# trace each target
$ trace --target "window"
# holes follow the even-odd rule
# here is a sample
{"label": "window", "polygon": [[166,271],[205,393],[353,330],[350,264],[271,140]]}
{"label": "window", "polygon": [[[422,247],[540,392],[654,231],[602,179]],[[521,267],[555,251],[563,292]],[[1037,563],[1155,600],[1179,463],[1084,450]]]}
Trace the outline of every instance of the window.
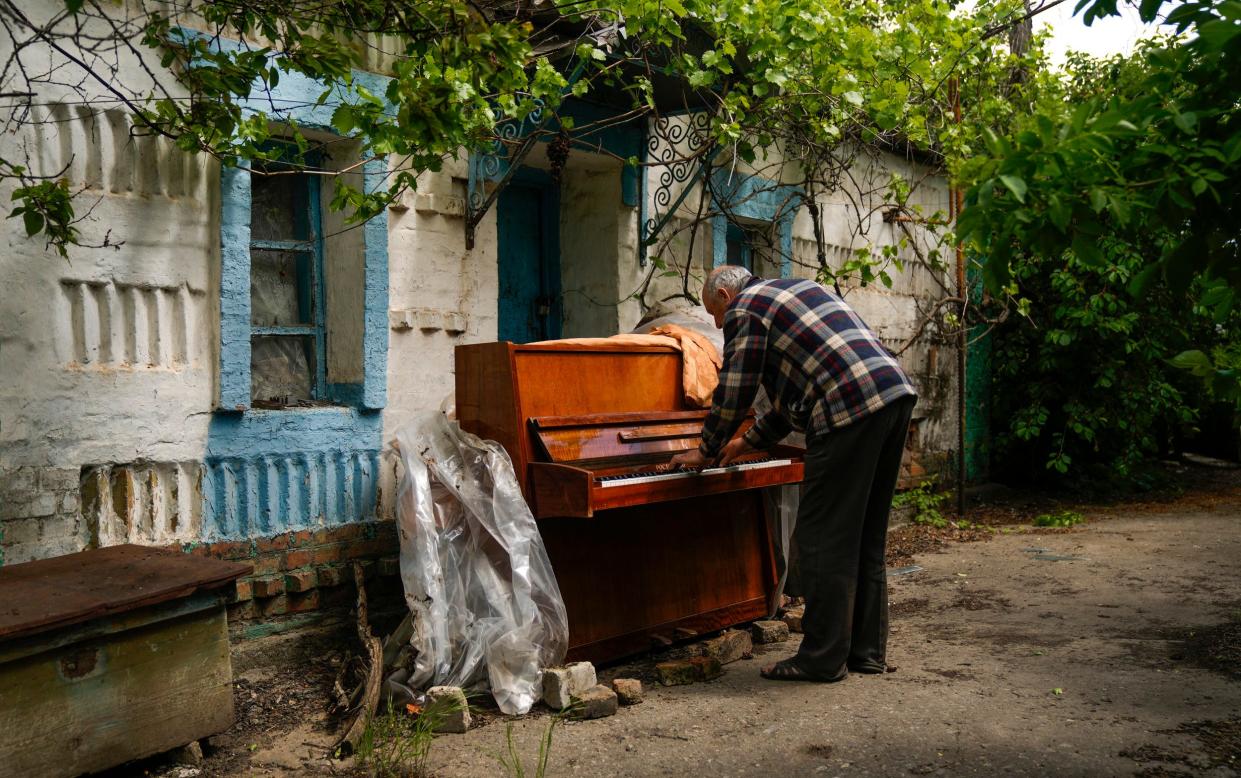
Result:
{"label": "window", "polygon": [[728,169],[718,169],[713,174],[713,196],[718,199],[718,212],[712,217],[713,265],[731,264],[742,265],[752,272],[765,276],[769,274],[790,278],[792,271],[792,226],[802,199],[796,188],[755,176],[736,174]]}
{"label": "window", "polygon": [[756,272],[756,262],[760,249],[766,242],[758,229],[740,226],[730,221],[727,226],[726,237],[726,264],[743,266],[751,272]]}
{"label": "window", "polygon": [[319,404],[327,402],[322,225],[320,215],[319,177],[278,162],[256,163],[251,169],[250,230],[250,398],[252,408],[281,408]]}

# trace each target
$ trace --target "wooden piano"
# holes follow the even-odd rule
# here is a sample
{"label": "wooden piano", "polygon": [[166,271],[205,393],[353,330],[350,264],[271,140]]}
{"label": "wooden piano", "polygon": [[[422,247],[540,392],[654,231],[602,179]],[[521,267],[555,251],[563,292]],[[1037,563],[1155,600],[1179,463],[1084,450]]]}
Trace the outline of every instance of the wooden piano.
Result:
{"label": "wooden piano", "polygon": [[698,446],[706,410],[687,408],[683,400],[680,352],[667,347],[634,345],[516,344],[504,342],[458,346],[455,353],[457,418],[464,430],[501,443],[511,457],[526,498],[539,524],[568,612],[570,635],[569,660],[605,661],[645,650],[655,645],[765,616],[776,579],[772,545],[761,488],[803,480],[803,450],[781,446],[726,467],[693,472],[674,471],[666,464],[675,453]]}

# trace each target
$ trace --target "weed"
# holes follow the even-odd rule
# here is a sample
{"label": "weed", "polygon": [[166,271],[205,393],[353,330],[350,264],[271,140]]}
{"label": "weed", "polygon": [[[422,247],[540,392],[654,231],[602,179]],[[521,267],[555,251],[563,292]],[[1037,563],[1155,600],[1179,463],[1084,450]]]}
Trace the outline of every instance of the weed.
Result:
{"label": "weed", "polygon": [[918,486],[895,496],[892,503],[894,507],[900,507],[909,506],[913,508],[913,516],[911,520],[915,524],[929,526],[942,529],[949,526],[948,520],[940,513],[938,506],[946,498],[945,494],[934,492],[934,481],[927,480],[923,482]]}
{"label": "weed", "polygon": [[428,704],[416,717],[406,712],[403,707],[394,708],[390,700],[383,712],[377,713],[366,728],[358,745],[357,754],[358,760],[372,778],[423,778],[428,775],[427,764],[435,731],[448,716],[455,712],[460,704],[448,698],[442,698]]}
{"label": "weed", "polygon": [[[534,778],[544,778],[551,750],[554,729],[566,716],[571,715],[572,707],[559,713],[551,715],[540,741],[537,763],[535,767]],[[512,778],[525,778],[526,774],[524,765],[513,739],[513,725],[510,721],[506,726],[505,739],[507,752],[496,756],[506,774]]]}
{"label": "weed", "polygon": [[1083,522],[1085,519],[1083,515],[1073,511],[1064,510],[1056,513],[1042,514],[1035,518],[1033,524],[1038,527],[1049,527],[1068,528]]}

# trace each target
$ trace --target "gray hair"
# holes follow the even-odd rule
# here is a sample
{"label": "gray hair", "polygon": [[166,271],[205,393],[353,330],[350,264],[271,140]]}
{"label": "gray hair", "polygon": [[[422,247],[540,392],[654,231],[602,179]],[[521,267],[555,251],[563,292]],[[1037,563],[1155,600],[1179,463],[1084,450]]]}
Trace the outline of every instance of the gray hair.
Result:
{"label": "gray hair", "polygon": [[752,276],[751,272],[742,266],[724,265],[715,268],[710,272],[704,285],[703,293],[704,298],[713,297],[716,291],[720,289],[725,289],[735,296]]}

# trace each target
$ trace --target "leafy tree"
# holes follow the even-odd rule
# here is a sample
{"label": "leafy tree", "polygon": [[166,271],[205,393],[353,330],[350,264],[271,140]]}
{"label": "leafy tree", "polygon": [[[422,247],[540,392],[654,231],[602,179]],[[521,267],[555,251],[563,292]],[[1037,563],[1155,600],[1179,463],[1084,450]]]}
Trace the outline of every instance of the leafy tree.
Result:
{"label": "leafy tree", "polygon": [[[1077,89],[1038,104],[1039,109],[1003,132],[985,132],[985,153],[961,166],[960,177],[971,185],[959,232],[984,259],[990,289],[1004,290],[1024,275],[1015,269],[1026,255],[1049,260],[1070,253],[1096,273],[1108,268],[1110,244],[1141,259],[1128,282],[1128,291],[1140,296],[1163,284],[1175,298],[1200,285],[1197,303],[1208,310],[1225,333],[1241,287],[1241,247],[1236,238],[1241,192],[1241,130],[1237,116],[1241,82],[1241,5],[1227,0],[1143,1],[1139,7],[1144,21],[1163,18],[1177,34],[1140,50],[1134,62],[1091,90]],[[1212,362],[1209,349],[1182,352],[1174,361],[1210,379],[1213,391],[1241,402],[1235,363]],[[1116,0],[1082,0],[1086,23],[1116,12]],[[1080,70],[1079,87],[1101,73]]]}

